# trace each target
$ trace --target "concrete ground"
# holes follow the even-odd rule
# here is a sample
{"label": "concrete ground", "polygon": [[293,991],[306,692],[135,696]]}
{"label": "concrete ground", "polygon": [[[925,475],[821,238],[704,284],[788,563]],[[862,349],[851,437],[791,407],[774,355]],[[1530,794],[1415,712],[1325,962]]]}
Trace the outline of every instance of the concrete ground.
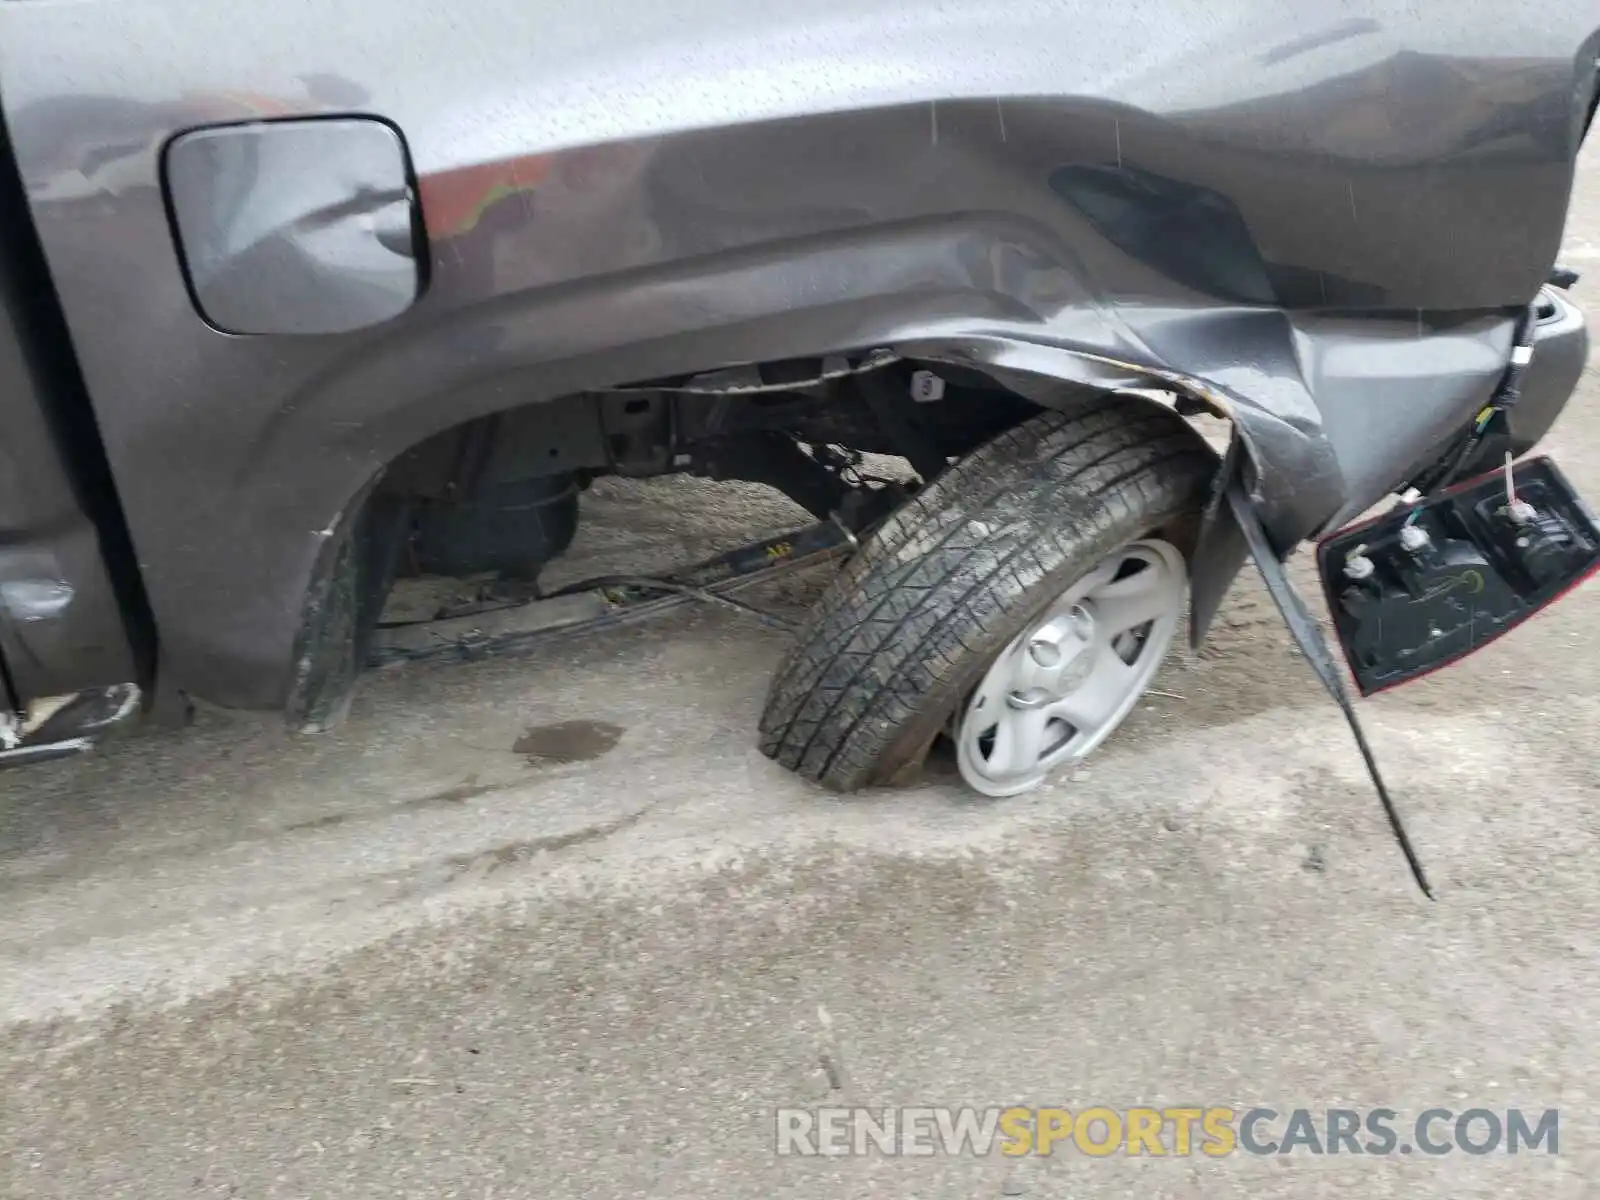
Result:
{"label": "concrete ground", "polygon": [[[1600,724],[1599,587],[1591,585],[1469,663],[1361,708],[1441,895],[1432,906],[1415,894],[1337,712],[1320,692],[1252,578],[1237,585],[1209,649],[1169,664],[1153,696],[1082,775],[1022,801],[982,804],[943,777],[914,790],[844,799],[819,793],[757,754],[753,728],[783,636],[730,612],[697,610],[654,625],[563,642],[521,660],[397,670],[372,677],[341,733],[296,741],[272,721],[205,712],[191,732],[143,736],[83,759],[3,776],[0,837],[0,1196],[92,1197],[809,1197],[1592,1196],[1600,1176],[1600,874],[1600,770],[1589,741]],[[773,1154],[772,1108],[825,1101],[872,1104],[1225,1105],[1561,1109],[1561,1154],[1506,1157],[1221,1159],[779,1159]],[[673,482],[605,488],[571,566],[645,568],[789,524],[794,510],[761,494]],[[1591,497],[1600,496],[1600,380],[1592,370],[1548,447]],[[1573,262],[1600,271],[1600,171],[1592,153],[1568,238]],[[586,722],[544,757],[530,756],[529,729]],[[815,581],[790,583],[774,603],[802,604]]]}

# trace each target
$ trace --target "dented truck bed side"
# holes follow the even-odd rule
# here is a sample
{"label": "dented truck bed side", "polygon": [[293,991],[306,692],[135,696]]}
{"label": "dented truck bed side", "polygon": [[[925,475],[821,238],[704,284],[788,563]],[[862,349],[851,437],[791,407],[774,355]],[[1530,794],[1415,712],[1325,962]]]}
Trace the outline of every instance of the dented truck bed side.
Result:
{"label": "dented truck bed side", "polygon": [[[40,245],[57,289],[158,631],[163,679],[220,704],[273,708],[289,698],[306,611],[377,475],[409,448],[455,423],[510,407],[727,364],[884,347],[909,356],[976,365],[1047,405],[1057,382],[1174,387],[1235,421],[1266,529],[1280,549],[1359,511],[1438,452],[1494,389],[1508,359],[1514,318],[1540,291],[1559,246],[1577,149],[1595,102],[1599,19],[1588,4],[1362,0],[1325,12],[1259,0],[1105,6],[1081,0],[1003,0],[929,7],[904,0],[822,0],[796,9],[725,0],[595,6],[489,0],[466,11],[418,0],[346,5],[88,2],[0,7],[0,102]],[[396,317],[346,331],[239,335],[204,318],[174,239],[171,140],[186,131],[333,116],[396,135],[423,250],[419,294]],[[313,230],[370,228],[390,218],[396,196],[368,186],[331,126],[304,179],[327,202],[324,223],[260,221],[248,249],[318,258],[330,277],[363,269]],[[1514,436],[1535,442],[1565,402],[1585,356],[1581,318],[1554,297]],[[250,134],[227,181],[252,197],[275,160]]]}

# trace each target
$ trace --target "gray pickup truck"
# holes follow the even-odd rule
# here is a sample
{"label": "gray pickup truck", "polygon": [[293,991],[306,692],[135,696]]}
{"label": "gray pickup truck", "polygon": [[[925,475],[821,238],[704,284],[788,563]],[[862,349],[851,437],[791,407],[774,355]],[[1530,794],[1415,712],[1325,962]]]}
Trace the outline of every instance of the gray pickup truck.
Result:
{"label": "gray pickup truck", "polygon": [[[1251,0],[1113,6],[1062,0],[622,3],[487,0],[475,5],[8,0],[0,6],[0,287],[0,761],[75,750],[142,709],[187,695],[326,728],[383,646],[385,600],[398,573],[500,579],[496,604],[541,602],[538,569],[565,550],[592,479],[686,472],[771,484],[812,513],[819,541],[847,559],[776,672],[758,737],[775,760],[837,790],[890,781],[947,738],[969,785],[991,796],[1025,791],[1104,740],[1140,696],[1181,624],[1198,643],[1239,568],[1333,533],[1392,493],[1408,496],[1396,517],[1321,554],[1340,637],[1363,692],[1444,664],[1521,619],[1593,567],[1596,528],[1553,467],[1535,464],[1521,491],[1504,463],[1537,444],[1572,394],[1588,348],[1556,261],[1578,153],[1600,97],[1600,14],[1588,0],[1358,0],[1322,7]],[[898,455],[912,473],[875,479],[869,454]],[[1196,432],[1201,417],[1222,423],[1228,449]],[[720,588],[662,579],[662,593]]]}

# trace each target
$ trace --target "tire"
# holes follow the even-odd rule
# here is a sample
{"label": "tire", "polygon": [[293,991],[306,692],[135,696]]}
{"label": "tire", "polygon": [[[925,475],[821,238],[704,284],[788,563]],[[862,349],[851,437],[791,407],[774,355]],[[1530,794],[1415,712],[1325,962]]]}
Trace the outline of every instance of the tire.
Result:
{"label": "tire", "polygon": [[916,765],[987,668],[1051,603],[1110,553],[1154,532],[1189,546],[1216,467],[1216,455],[1181,417],[1154,402],[1104,395],[1069,413],[1048,412],[1029,419],[975,450],[891,516],[832,582],[772,679],[760,728],[760,749],[779,764],[841,793],[892,781],[907,765]]}

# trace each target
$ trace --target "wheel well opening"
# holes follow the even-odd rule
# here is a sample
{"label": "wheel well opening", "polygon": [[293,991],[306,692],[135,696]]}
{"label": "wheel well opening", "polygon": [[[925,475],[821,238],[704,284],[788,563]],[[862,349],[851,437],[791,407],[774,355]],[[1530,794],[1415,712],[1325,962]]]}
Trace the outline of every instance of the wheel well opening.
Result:
{"label": "wheel well opening", "polygon": [[[1049,408],[1072,410],[1106,395],[1106,388],[1055,379],[1020,387],[1012,374],[934,358],[868,351],[739,366],[524,404],[459,423],[413,446],[390,462],[335,535],[349,545],[330,547],[327,567],[308,602],[291,713],[303,727],[323,728],[341,712],[397,579],[465,581],[475,597],[497,589],[515,597],[537,598],[544,569],[566,553],[578,531],[581,498],[598,479],[648,479],[678,475],[765,485],[787,497],[816,520],[865,530],[957,461]],[[1185,411],[1181,394],[1127,392],[1125,402]],[[1192,531],[1174,531],[1186,552],[1193,547]]]}

